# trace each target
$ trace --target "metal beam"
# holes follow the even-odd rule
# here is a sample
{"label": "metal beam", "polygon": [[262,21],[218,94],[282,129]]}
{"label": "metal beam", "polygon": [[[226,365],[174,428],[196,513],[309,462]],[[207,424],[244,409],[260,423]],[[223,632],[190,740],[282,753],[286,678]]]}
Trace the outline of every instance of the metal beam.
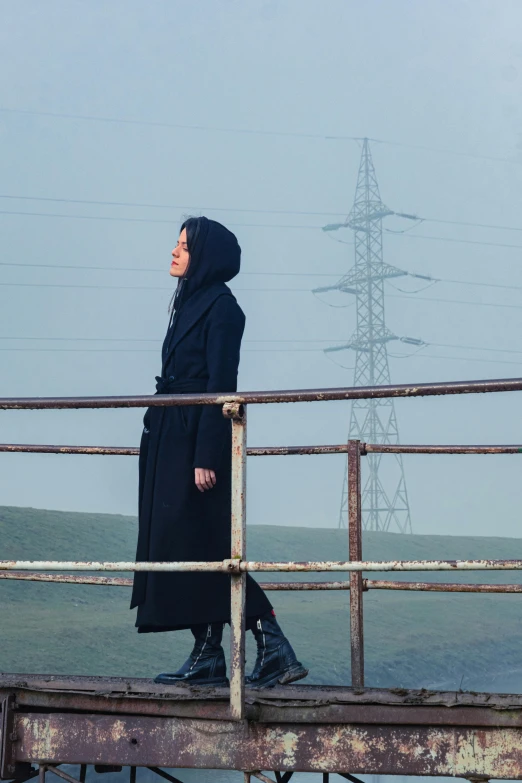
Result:
{"label": "metal beam", "polygon": [[17,762],[78,763],[245,770],[265,770],[324,772],[349,771],[358,774],[476,777],[522,779],[522,729],[432,727],[414,725],[390,726],[347,724],[250,724],[246,734],[241,724],[231,721],[209,721],[131,716],[104,716],[84,714],[19,714],[15,716],[17,736],[15,758]]}

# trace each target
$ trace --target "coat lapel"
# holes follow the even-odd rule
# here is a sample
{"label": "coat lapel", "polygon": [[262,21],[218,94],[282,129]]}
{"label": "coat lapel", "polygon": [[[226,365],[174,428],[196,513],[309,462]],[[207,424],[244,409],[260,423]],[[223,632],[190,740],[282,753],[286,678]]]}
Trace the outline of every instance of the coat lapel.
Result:
{"label": "coat lapel", "polygon": [[217,283],[194,293],[187,301],[182,308],[177,317],[173,336],[163,361],[163,366],[166,366],[170,357],[178,344],[181,340],[195,325],[205,314],[219,297],[223,295],[233,295],[228,287],[223,283]]}

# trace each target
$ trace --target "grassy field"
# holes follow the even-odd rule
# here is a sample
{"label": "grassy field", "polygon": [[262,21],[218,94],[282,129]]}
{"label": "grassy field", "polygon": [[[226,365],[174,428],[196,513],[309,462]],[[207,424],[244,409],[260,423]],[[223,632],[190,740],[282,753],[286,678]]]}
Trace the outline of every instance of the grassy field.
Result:
{"label": "grassy field", "polygon": [[[365,645],[367,684],[374,686],[478,688],[494,673],[522,667],[522,595],[419,594],[372,591],[365,595]],[[2,630],[0,669],[5,672],[63,673],[148,676],[181,664],[192,639],[188,633],[136,635],[133,612],[128,611],[130,592],[129,588],[63,585],[0,581],[0,619]],[[0,506],[1,558],[133,560],[137,522],[131,517],[60,512]],[[279,618],[303,662],[312,669],[309,682],[339,684],[350,682],[348,593],[307,593],[271,593]],[[364,537],[364,559],[522,558],[522,539],[427,536],[405,536],[371,532]],[[248,558],[272,560],[347,559],[347,532],[338,530],[264,526],[250,526],[248,533]],[[389,578],[506,582],[520,581],[522,574],[493,572],[486,574],[393,574]],[[254,648],[249,641],[248,660],[253,662]]]}

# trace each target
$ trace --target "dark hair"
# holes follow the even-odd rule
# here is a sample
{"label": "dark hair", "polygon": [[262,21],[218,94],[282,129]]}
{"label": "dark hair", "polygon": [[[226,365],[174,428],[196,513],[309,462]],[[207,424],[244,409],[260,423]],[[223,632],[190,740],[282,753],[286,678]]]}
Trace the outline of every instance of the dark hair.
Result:
{"label": "dark hair", "polygon": [[[187,233],[187,244],[189,256],[191,256],[194,249],[199,231],[200,222],[198,218],[192,216],[185,219],[179,230],[180,235],[185,228]],[[188,274],[190,265],[190,258],[189,263],[183,276],[178,279],[177,286],[170,300],[168,311],[172,316],[175,310],[179,308],[182,301],[183,291]]]}

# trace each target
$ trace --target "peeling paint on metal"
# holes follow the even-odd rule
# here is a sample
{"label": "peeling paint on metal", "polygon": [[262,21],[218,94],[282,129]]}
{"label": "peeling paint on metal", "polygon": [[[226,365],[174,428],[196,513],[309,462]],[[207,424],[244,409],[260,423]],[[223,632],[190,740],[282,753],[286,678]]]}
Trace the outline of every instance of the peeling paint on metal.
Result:
{"label": "peeling paint on metal", "polygon": [[294,573],[317,572],[410,571],[522,571],[522,560],[453,560],[387,561],[378,562],[370,561],[341,561],[271,562],[246,561],[235,558],[222,561],[180,562],[127,562],[65,561],[36,561],[6,560],[0,561],[0,570],[38,571],[43,570],[78,571],[110,571],[201,572],[290,572]]}
{"label": "peeling paint on metal", "polygon": [[347,387],[324,389],[252,392],[229,394],[187,394],[142,396],[47,398],[0,398],[0,409],[7,410],[47,409],[122,408],[136,407],[194,405],[257,404],[326,401],[355,399],[390,398],[522,391],[522,378],[513,379],[468,381],[444,383],[426,383],[415,385],[388,385],[368,387]]}

